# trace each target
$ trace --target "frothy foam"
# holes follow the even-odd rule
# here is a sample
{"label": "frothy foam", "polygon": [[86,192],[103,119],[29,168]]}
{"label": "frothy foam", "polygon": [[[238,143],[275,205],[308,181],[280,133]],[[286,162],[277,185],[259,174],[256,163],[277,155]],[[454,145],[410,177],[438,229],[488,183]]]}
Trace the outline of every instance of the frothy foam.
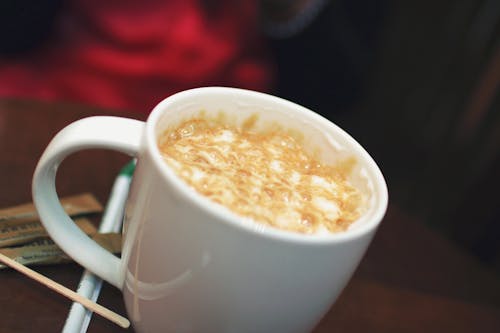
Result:
{"label": "frothy foam", "polygon": [[332,166],[323,165],[306,154],[301,145],[289,135],[279,130],[258,133],[201,119],[195,119],[184,122],[176,128],[165,132],[159,141],[159,148],[166,163],[188,184],[201,194],[242,216],[267,225],[290,231],[309,234],[344,231],[361,214],[363,197],[359,191],[347,182],[342,172]]}

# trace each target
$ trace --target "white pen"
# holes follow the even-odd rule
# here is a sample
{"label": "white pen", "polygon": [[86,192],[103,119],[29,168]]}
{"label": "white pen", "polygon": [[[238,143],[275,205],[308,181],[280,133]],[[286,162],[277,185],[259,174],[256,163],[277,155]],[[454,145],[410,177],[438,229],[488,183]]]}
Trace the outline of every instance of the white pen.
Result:
{"label": "white pen", "polygon": [[[128,193],[133,172],[135,168],[135,159],[122,168],[113,185],[98,231],[100,233],[121,232],[122,222],[124,212],[124,208]],[[93,312],[88,310],[77,302],[73,303],[62,331],[64,333],[85,333],[87,329]],[[85,269],[78,286],[77,293],[95,302],[99,295],[102,285],[102,280],[90,272]]]}

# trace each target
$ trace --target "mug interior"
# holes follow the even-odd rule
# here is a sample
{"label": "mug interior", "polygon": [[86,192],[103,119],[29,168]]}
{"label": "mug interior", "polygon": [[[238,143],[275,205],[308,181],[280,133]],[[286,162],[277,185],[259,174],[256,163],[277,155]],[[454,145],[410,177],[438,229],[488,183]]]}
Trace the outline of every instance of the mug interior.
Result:
{"label": "mug interior", "polygon": [[[252,130],[280,129],[286,131],[299,140],[307,152],[318,158],[320,162],[330,165],[338,165],[349,161],[350,171],[346,176],[350,182],[364,193],[367,206],[363,215],[351,224],[346,231],[319,236],[314,238],[343,238],[366,232],[376,227],[384,215],[387,204],[387,188],[383,177],[377,165],[369,155],[350,135],[328,120],[304,107],[277,97],[257,92],[233,88],[217,87],[208,87],[189,90],[168,97],[153,110],[147,123],[147,131],[148,149],[151,149],[155,162],[176,185],[190,197],[196,196],[200,204],[217,214],[221,213],[220,207],[201,195],[193,193],[187,184],[180,180],[162,159],[157,144],[164,131],[192,118],[206,117],[220,119],[235,126],[242,126],[245,122],[252,121]],[[264,226],[258,226],[259,231],[274,234],[288,234],[287,237],[315,237],[310,235],[303,235]],[[241,219],[228,211],[230,220]],[[245,226],[249,221],[245,221],[239,224]]]}

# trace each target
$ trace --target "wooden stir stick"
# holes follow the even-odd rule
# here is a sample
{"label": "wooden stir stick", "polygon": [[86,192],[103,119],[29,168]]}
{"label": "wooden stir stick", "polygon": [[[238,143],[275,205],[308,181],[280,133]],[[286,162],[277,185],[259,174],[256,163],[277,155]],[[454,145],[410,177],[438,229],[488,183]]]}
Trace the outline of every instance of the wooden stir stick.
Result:
{"label": "wooden stir stick", "polygon": [[0,253],[0,261],[23,274],[35,280],[53,290],[72,300],[81,304],[88,309],[115,323],[123,328],[127,328],[131,325],[128,319],[96,303],[78,294],[72,290],[62,285],[27,267]]}

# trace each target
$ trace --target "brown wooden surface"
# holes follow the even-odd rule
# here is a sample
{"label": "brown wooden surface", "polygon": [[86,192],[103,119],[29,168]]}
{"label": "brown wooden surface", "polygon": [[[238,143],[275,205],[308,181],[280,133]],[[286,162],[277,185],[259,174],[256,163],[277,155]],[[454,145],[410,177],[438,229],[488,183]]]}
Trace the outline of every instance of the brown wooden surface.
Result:
{"label": "brown wooden surface", "polygon": [[[357,272],[336,303],[317,328],[315,332],[500,332],[500,280],[474,259],[432,232],[392,205]],[[31,201],[30,187],[32,175],[38,159],[49,141],[57,131],[74,120],[87,116],[115,113],[74,105],[52,104],[24,101],[5,100],[0,102],[0,208]],[[62,330],[71,302],[14,271],[0,271],[0,307],[1,311],[0,332],[56,332]],[[129,158],[111,151],[98,151],[81,152],[67,159],[60,168],[57,185],[60,196],[88,191],[92,193],[104,204],[116,174]],[[57,266],[35,267],[37,271],[75,290],[83,269],[73,263]],[[105,284],[98,302],[119,313],[126,314],[119,289]],[[88,332],[121,332],[126,331],[97,316],[93,316]]]}

